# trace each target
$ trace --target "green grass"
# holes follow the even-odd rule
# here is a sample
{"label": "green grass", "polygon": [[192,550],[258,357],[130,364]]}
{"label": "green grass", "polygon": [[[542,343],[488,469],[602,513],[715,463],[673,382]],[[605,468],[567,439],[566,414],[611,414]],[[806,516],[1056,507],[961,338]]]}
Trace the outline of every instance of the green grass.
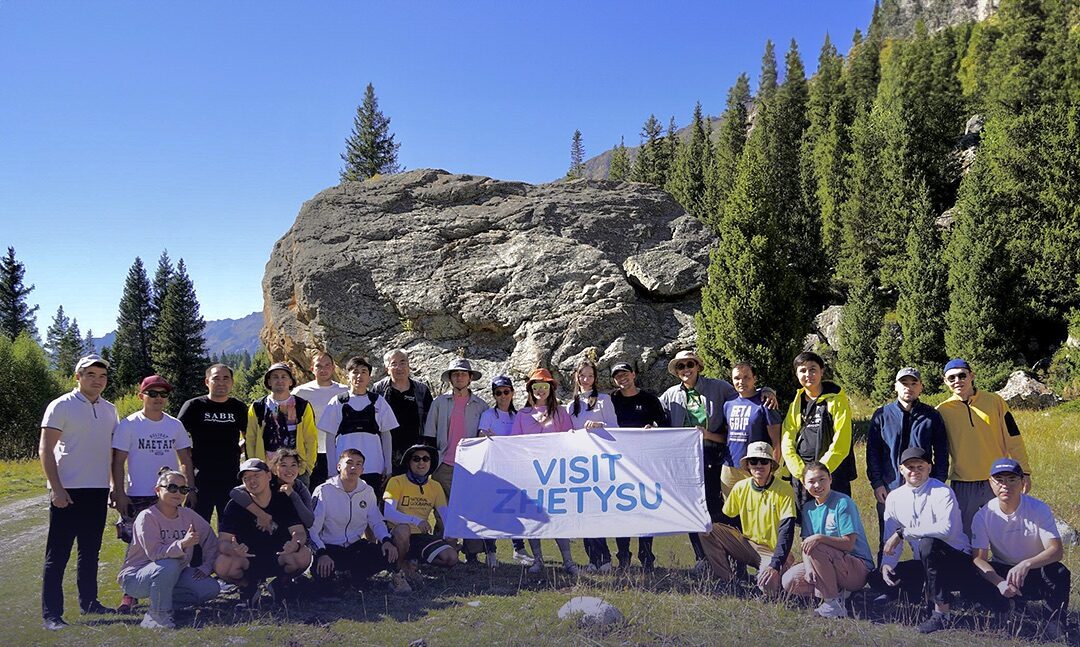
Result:
{"label": "green grass", "polygon": [[[520,567],[509,564],[509,541],[499,542],[501,566],[493,573],[461,567],[435,574],[423,589],[405,597],[389,594],[382,580],[363,593],[344,591],[279,610],[237,615],[232,609],[236,595],[218,600],[198,612],[179,615],[182,628],[168,635],[168,641],[187,645],[318,645],[362,642],[374,645],[403,645],[422,637],[430,645],[524,645],[545,644],[598,645],[707,645],[744,643],[758,645],[970,645],[1025,645],[1031,642],[985,631],[981,614],[966,615],[967,630],[956,630],[924,637],[914,633],[914,611],[905,607],[863,620],[829,621],[816,618],[795,601],[776,603],[733,596],[714,582],[693,577],[687,572],[693,557],[684,535],[656,539],[659,569],[651,575],[636,569],[624,574],[585,576],[572,583],[551,560],[559,552],[546,541],[544,550],[551,564],[546,578],[528,577]],[[44,532],[23,549],[5,553],[0,581],[0,619],[10,644],[129,645],[154,639],[150,633],[137,627],[138,617],[96,617],[87,621],[78,616],[74,582],[74,557],[69,565],[65,587],[68,619],[76,624],[58,636],[40,630],[40,577]],[[1080,411],[1018,412],[1017,416],[1035,469],[1033,494],[1049,502],[1059,516],[1074,527],[1080,526],[1080,475],[1075,466],[1080,457]],[[616,604],[628,622],[612,629],[583,629],[572,621],[558,622],[555,611],[573,595],[595,595]],[[44,489],[39,465],[30,462],[0,463],[5,478],[0,486],[0,505]],[[114,577],[122,561],[124,545],[115,540],[111,526],[106,528],[99,581],[101,601],[114,606],[121,596]],[[876,516],[867,482],[863,476],[853,486],[872,548],[876,552]],[[17,522],[2,520],[0,530],[7,538],[44,522],[44,510],[34,510],[35,517]],[[1080,550],[1068,546],[1065,561],[1075,574],[1080,568]],[[856,450],[862,475],[866,448],[859,443]],[[578,563],[586,561],[579,540],[573,544]],[[1071,607],[1080,609],[1080,598],[1074,585]]]}

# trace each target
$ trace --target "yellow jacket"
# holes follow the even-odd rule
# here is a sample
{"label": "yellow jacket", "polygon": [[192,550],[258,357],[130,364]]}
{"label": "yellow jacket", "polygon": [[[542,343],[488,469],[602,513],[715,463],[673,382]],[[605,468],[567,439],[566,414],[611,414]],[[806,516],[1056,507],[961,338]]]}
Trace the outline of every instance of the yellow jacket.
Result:
{"label": "yellow jacket", "polygon": [[[800,478],[806,461],[816,459],[825,464],[834,475],[839,473],[852,481],[856,475],[852,451],[852,423],[850,406],[846,395],[839,386],[832,382],[827,381],[822,384],[823,391],[806,410],[812,418],[804,421],[803,389],[798,390],[783,422],[781,444],[784,461],[793,478]],[[816,454],[813,458],[807,458],[811,453]]]}
{"label": "yellow jacket", "polygon": [[[317,431],[312,405],[300,396],[295,396],[297,410],[300,412],[297,424],[296,450],[304,460],[305,474],[311,472],[316,460],[317,448]],[[263,421],[259,414],[265,412],[267,398],[263,398],[249,405],[247,420],[247,427],[244,437],[246,458],[258,458],[266,461],[266,454],[263,435]]]}
{"label": "yellow jacket", "polygon": [[950,479],[961,481],[979,481],[988,479],[991,466],[997,459],[1007,456],[1019,462],[1025,473],[1031,474],[1030,464],[1023,439],[1006,402],[995,393],[977,390],[967,403],[954,395],[936,407],[944,421],[948,442],[951,467]]}

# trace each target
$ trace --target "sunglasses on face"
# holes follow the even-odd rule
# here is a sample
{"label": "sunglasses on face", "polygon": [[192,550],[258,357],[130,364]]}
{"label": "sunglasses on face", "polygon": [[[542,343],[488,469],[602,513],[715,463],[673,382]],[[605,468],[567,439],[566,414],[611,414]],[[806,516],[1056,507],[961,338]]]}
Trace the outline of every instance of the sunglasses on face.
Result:
{"label": "sunglasses on face", "polygon": [[531,386],[531,390],[534,392],[545,392],[550,390],[550,385],[546,383],[540,382],[542,383],[536,383]]}
{"label": "sunglasses on face", "polygon": [[175,484],[169,484],[162,487],[168,492],[174,494],[179,493],[183,495],[186,495],[190,493],[197,493],[196,487],[182,486]]}
{"label": "sunglasses on face", "polygon": [[411,457],[411,462],[417,463],[426,462],[430,462],[431,460],[430,456],[421,455]]}
{"label": "sunglasses on face", "polygon": [[753,466],[766,465],[770,465],[772,461],[770,459],[758,458],[748,458],[747,460],[748,464]]}
{"label": "sunglasses on face", "polygon": [[169,394],[168,392],[164,391],[149,390],[144,392],[144,396],[151,398],[168,398]]}
{"label": "sunglasses on face", "polygon": [[494,391],[494,396],[498,397],[510,395],[514,392],[512,389],[507,388],[505,389],[498,389]]}
{"label": "sunglasses on face", "polygon": [[675,370],[683,370],[697,367],[697,364],[693,362],[680,362],[675,364]]}
{"label": "sunglasses on face", "polygon": [[968,373],[964,372],[956,373],[945,376],[945,380],[949,382],[956,381],[962,381],[968,378]]}

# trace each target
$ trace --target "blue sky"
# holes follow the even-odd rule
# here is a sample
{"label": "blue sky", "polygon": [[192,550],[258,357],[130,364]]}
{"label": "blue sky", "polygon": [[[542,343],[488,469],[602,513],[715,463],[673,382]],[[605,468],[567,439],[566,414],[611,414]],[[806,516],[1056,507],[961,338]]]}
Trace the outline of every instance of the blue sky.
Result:
{"label": "blue sky", "polygon": [[12,245],[27,268],[42,334],[59,304],[99,336],[112,330],[126,272],[137,255],[152,269],[162,250],[187,261],[206,319],[237,318],[262,308],[261,277],[273,243],[290,228],[303,201],[337,181],[344,141],[366,84],[371,82],[401,146],[399,160],[407,169],[429,167],[531,182],[546,182],[566,172],[571,134],[581,129],[588,157],[619,143],[637,144],[640,127],[650,113],[685,126],[697,100],[710,115],[722,112],[726,91],[741,71],[756,77],[765,40],[776,41],[780,58],[794,37],[811,72],[827,31],[845,53],[855,29],[867,26],[874,0],[772,0],[712,2],[97,2],[0,0],[0,217],[3,246]]}

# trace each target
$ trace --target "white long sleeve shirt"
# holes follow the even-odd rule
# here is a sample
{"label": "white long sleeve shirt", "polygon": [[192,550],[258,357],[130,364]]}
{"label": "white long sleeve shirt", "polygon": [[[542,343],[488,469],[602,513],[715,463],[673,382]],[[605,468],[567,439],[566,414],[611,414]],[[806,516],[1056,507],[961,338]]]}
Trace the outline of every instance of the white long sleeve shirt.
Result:
{"label": "white long sleeve shirt", "polygon": [[[898,529],[903,528],[904,537],[911,547],[915,558],[919,560],[918,540],[924,538],[940,539],[955,549],[970,553],[970,545],[967,537],[963,532],[961,514],[954,492],[948,486],[934,478],[930,478],[917,489],[905,484],[890,492],[885,501],[884,522],[884,535],[886,542]],[[898,548],[893,555],[883,555],[882,565],[897,566],[901,552]]]}

